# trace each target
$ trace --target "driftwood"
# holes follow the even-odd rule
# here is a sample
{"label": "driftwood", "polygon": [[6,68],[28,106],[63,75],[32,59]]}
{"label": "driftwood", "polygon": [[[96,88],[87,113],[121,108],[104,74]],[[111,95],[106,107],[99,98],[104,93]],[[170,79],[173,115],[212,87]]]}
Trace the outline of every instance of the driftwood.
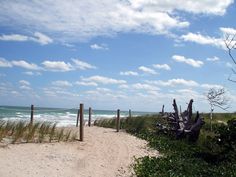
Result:
{"label": "driftwood", "polygon": [[180,113],[178,110],[177,104],[175,99],[173,100],[173,104],[174,112],[172,113],[168,113],[164,112],[164,104],[160,113],[161,117],[166,120],[167,123],[165,125],[158,122],[157,127],[161,130],[165,132],[166,132],[170,131],[175,133],[177,139],[183,138],[187,137],[189,141],[197,141],[198,137],[199,137],[200,131],[201,128],[204,123],[203,118],[200,117],[199,112],[196,113],[196,116],[194,120],[192,110],[193,99],[191,99],[186,110],[182,113],[180,107]]}

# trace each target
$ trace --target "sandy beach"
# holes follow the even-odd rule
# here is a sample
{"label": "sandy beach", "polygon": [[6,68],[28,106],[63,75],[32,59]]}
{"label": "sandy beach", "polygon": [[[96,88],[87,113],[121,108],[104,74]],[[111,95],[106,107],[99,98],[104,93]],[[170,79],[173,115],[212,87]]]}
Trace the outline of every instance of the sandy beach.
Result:
{"label": "sandy beach", "polygon": [[157,151],[152,150],[147,147],[147,142],[137,138],[124,132],[117,133],[114,129],[110,129],[97,127],[85,127],[85,133],[84,142],[72,142],[48,143],[36,144],[32,143],[18,144],[9,144],[7,145],[1,144],[0,151],[0,177],[45,177],[57,177],[61,176],[66,177],[111,177],[120,176],[127,177],[132,175],[132,170],[130,166],[134,160],[134,157],[141,157],[146,155],[155,156],[159,155]]}

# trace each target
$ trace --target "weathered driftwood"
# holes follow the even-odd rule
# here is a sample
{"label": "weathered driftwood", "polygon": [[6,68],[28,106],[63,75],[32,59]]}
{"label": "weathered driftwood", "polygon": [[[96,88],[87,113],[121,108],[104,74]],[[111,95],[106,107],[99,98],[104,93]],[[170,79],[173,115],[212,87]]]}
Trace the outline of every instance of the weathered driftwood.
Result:
{"label": "weathered driftwood", "polygon": [[177,139],[178,138],[182,138],[186,137],[191,141],[196,141],[198,138],[200,131],[201,128],[204,123],[203,118],[200,117],[199,112],[196,113],[196,116],[194,120],[192,116],[193,116],[192,109],[193,99],[191,99],[188,105],[187,110],[186,109],[183,113],[178,111],[178,107],[175,99],[173,100],[173,104],[174,112],[172,113],[168,113],[164,112],[164,104],[160,113],[163,119],[165,119],[167,122],[166,126],[158,122],[157,125],[157,126],[160,130],[164,130],[164,132],[166,132],[171,131],[175,133]]}

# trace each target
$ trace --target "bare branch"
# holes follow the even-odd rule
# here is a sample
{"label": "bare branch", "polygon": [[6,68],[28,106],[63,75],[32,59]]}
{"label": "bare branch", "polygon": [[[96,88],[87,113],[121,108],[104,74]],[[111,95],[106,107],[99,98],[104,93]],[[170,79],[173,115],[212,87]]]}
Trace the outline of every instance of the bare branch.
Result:
{"label": "bare branch", "polygon": [[[235,65],[236,65],[236,60],[233,55],[232,53],[233,52],[231,51],[236,49],[236,34],[226,34],[225,37],[224,41],[225,45],[228,50],[228,54]],[[236,83],[236,81],[232,79],[231,78],[231,74],[230,77],[228,79],[229,81],[234,82]],[[233,74],[236,74],[236,71],[233,69],[231,69]]]}
{"label": "bare branch", "polygon": [[207,96],[207,100],[209,101],[210,105],[212,105],[220,108],[224,110],[227,110],[229,107],[229,98],[226,97],[226,92],[224,88],[214,89],[216,88],[211,88],[208,92],[206,96]]}

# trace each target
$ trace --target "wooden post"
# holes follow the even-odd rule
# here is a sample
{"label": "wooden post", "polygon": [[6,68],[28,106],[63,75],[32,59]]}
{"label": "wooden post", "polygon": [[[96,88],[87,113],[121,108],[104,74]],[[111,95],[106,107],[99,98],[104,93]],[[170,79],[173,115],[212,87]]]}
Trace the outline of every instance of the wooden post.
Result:
{"label": "wooden post", "polygon": [[34,109],[34,105],[31,105],[31,112],[30,123],[33,124],[33,119]]}
{"label": "wooden post", "polygon": [[119,132],[120,126],[120,110],[118,108],[117,112],[117,116],[116,125],[117,132]]}
{"label": "wooden post", "polygon": [[89,116],[88,125],[90,128],[91,124],[91,118],[92,110],[90,106],[89,108]]}
{"label": "wooden post", "polygon": [[79,119],[80,111],[79,108],[77,114],[76,127],[78,127]]}
{"label": "wooden post", "polygon": [[131,118],[132,117],[131,110],[130,108],[129,110],[129,118]]}
{"label": "wooden post", "polygon": [[83,141],[84,135],[84,114],[83,116],[84,109],[84,105],[82,104],[80,104],[80,141]]}

